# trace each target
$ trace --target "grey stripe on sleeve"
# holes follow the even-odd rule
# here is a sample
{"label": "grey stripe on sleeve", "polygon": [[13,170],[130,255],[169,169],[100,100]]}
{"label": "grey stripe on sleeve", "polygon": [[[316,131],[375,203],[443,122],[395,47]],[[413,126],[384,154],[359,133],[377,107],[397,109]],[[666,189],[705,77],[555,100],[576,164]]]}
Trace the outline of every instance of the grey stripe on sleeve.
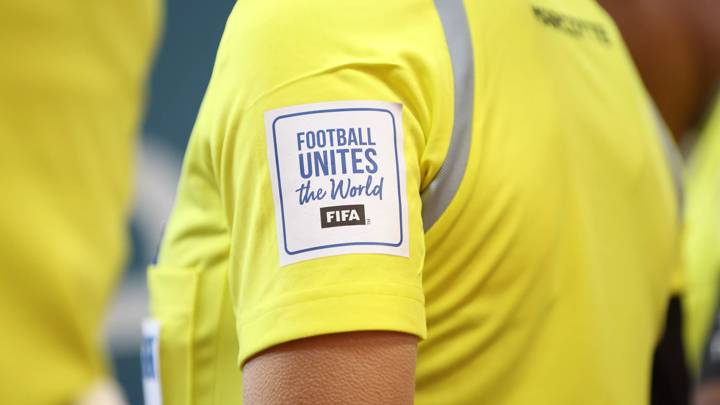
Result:
{"label": "grey stripe on sleeve", "polygon": [[454,120],[449,148],[443,164],[431,183],[422,193],[422,215],[425,232],[429,230],[447,208],[457,191],[465,173],[470,148],[473,110],[474,84],[474,70],[473,53],[467,17],[462,0],[434,0],[442,24],[451,60],[454,86]]}

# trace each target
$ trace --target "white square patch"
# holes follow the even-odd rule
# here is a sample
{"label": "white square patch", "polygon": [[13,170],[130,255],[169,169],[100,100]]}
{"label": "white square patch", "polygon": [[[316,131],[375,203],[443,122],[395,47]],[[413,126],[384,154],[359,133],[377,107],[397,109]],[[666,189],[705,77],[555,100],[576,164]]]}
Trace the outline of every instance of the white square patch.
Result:
{"label": "white square patch", "polygon": [[267,111],[265,117],[269,164],[275,205],[280,261],[282,266],[308,259],[342,254],[359,253],[387,254],[408,257],[406,172],[403,145],[402,104],[374,101],[339,101],[334,102],[302,105]]}

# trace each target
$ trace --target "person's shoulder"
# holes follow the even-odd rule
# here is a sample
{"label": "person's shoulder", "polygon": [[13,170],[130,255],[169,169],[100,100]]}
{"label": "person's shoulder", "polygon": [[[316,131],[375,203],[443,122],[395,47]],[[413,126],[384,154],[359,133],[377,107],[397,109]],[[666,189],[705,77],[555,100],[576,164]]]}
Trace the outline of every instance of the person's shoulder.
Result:
{"label": "person's shoulder", "polygon": [[442,31],[436,22],[437,15],[432,1],[406,0],[381,1],[377,0],[356,1],[305,0],[301,2],[288,0],[266,1],[241,1],[237,3],[228,21],[216,62],[216,74],[222,75],[224,84],[234,83],[246,93],[256,89],[258,93],[325,72],[334,71],[344,66],[398,66],[405,68],[422,60],[431,63],[434,55],[441,49]]}
{"label": "person's shoulder", "polygon": [[[330,0],[307,0],[301,1],[279,0],[277,1],[239,1],[236,6],[228,23],[227,33],[231,34],[234,40],[244,43],[253,43],[272,48],[289,44],[294,49],[309,49],[322,50],[346,41],[366,42],[378,38],[394,38],[401,41],[404,37],[403,31],[414,31],[434,17],[434,3],[430,0],[363,0],[334,1]],[[375,43],[376,47],[383,43]]]}
{"label": "person's shoulder", "polygon": [[291,22],[295,25],[302,25],[306,23],[321,20],[332,25],[332,18],[364,19],[369,18],[375,21],[382,20],[390,14],[396,17],[401,13],[407,18],[414,18],[420,16],[420,12],[423,8],[432,9],[436,8],[433,0],[345,0],[341,1],[331,0],[306,0],[302,1],[288,0],[261,1],[255,0],[249,1],[241,0],[236,3],[233,13],[235,18],[244,20],[261,18],[267,21],[282,21]]}

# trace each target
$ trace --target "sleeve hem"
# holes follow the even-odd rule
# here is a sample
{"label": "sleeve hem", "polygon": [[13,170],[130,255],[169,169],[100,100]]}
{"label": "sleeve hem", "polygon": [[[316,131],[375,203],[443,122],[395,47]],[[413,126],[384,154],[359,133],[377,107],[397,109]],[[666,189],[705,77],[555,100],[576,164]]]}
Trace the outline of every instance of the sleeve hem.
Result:
{"label": "sleeve hem", "polygon": [[270,309],[247,321],[240,321],[237,326],[240,347],[238,361],[240,368],[252,356],[271,347],[290,341],[319,335],[357,331],[381,330],[407,333],[417,336],[421,339],[426,339],[425,311],[421,290],[409,296],[371,293],[358,293],[349,295],[331,296]]}

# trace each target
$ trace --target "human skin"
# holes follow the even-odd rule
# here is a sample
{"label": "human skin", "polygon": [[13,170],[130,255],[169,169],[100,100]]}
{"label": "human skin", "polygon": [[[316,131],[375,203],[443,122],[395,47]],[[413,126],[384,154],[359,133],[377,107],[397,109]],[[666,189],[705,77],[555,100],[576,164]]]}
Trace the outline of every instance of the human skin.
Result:
{"label": "human skin", "polygon": [[716,22],[720,13],[720,2],[713,0],[598,0],[618,24],[644,83],[669,127],[677,139],[699,124],[716,90],[720,68],[720,25]]}
{"label": "human skin", "polygon": [[243,368],[244,403],[252,405],[309,404],[315,405],[336,404],[374,404],[381,405],[409,404],[413,402],[418,337],[402,333],[379,331],[342,333],[318,336],[289,342],[271,348],[250,359]]}

